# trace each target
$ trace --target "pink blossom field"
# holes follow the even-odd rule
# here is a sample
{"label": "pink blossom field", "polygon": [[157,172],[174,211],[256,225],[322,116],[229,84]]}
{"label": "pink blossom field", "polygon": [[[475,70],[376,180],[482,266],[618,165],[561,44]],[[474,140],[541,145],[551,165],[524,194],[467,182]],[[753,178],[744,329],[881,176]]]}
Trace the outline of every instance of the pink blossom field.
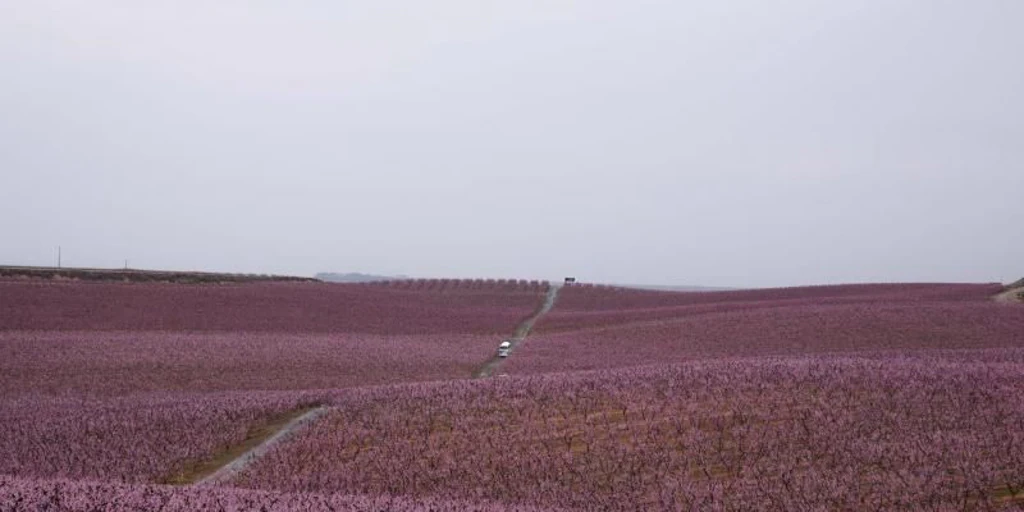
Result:
{"label": "pink blossom field", "polygon": [[650,510],[945,510],[1007,507],[1024,487],[1020,464],[1024,457],[1024,396],[1016,392],[1024,388],[1024,349],[999,349],[984,354],[964,351],[923,359],[910,352],[863,357],[796,357],[743,359],[478,381],[401,385],[338,395],[332,414],[242,474],[234,484],[246,488],[318,493],[392,493],[457,500],[480,499],[508,504],[591,510],[645,509]]}
{"label": "pink blossom field", "polygon": [[0,362],[0,395],[39,393],[58,395],[69,393],[108,396],[164,391],[198,392],[244,390],[294,390],[340,388],[405,382],[469,378],[481,363],[491,357],[500,337],[474,334],[385,335],[350,333],[251,333],[84,331],[0,331],[0,344],[7,355]]}
{"label": "pink blossom field", "polygon": [[502,334],[532,312],[546,287],[535,282],[504,280],[411,280],[394,284],[276,283],[212,284],[71,282],[0,279],[0,330],[235,332],[407,334],[465,333],[476,334]]}
{"label": "pink blossom field", "polygon": [[[1012,510],[1024,503],[1024,305],[990,300],[1003,287],[989,284],[881,284],[698,293],[657,292],[573,285],[559,291],[554,306],[488,378],[473,378],[495,359],[495,347],[541,306],[547,286],[536,282],[425,280],[344,285],[312,283],[186,284],[59,282],[0,279],[0,511],[273,510],[480,510]],[[314,409],[324,413],[267,450],[237,473],[213,484],[201,478],[288,427],[289,422]]]}
{"label": "pink blossom field", "polygon": [[173,477],[190,463],[201,459],[223,447],[242,442],[250,430],[268,418],[318,403],[317,398],[299,393],[220,393],[194,394],[148,393],[126,398],[91,397],[85,394],[54,396],[28,395],[0,398],[0,474],[22,477],[86,479],[126,483],[154,483]]}
{"label": "pink blossom field", "polygon": [[581,285],[566,286],[559,294],[558,308],[544,317],[537,329],[542,332],[552,332],[617,325],[716,313],[724,313],[787,307],[865,304],[899,304],[914,305],[932,303],[988,302],[992,296],[1002,290],[1002,284],[947,284],[918,283],[914,284],[867,284],[698,292],[654,291],[607,286]]}
{"label": "pink blossom field", "polygon": [[[581,314],[575,312],[540,320],[539,333],[531,336],[505,368],[511,373],[530,373],[607,368],[677,362],[708,358],[783,355],[836,354],[862,351],[1024,347],[1024,306],[997,303],[979,292],[981,287],[954,286],[947,290],[939,288],[912,289],[900,294],[876,294],[859,297],[822,295],[815,299],[769,299],[759,302],[717,302],[715,297],[695,297],[709,302],[682,307],[611,310],[592,308]],[[613,291],[608,300],[619,299]],[[564,296],[572,298],[571,288]]]}

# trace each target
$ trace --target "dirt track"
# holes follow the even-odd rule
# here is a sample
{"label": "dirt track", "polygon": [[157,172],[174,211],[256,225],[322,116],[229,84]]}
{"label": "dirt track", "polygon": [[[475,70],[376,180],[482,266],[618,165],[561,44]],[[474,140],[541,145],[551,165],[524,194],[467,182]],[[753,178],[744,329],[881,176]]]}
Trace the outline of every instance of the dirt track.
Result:
{"label": "dirt track", "polygon": [[292,435],[295,431],[318,418],[327,412],[328,408],[322,406],[311,410],[292,420],[271,436],[264,441],[197,482],[196,485],[212,485],[230,480],[249,465],[279,443]]}
{"label": "dirt track", "polygon": [[[317,407],[291,420],[279,430],[258,445],[246,451],[236,458],[206,476],[195,482],[195,485],[212,485],[228,481],[279,443],[290,437],[293,433],[307,424],[316,420],[328,411],[328,407]],[[560,286],[553,284],[550,285],[542,305],[537,311],[519,325],[511,338],[512,350],[525,339],[538,319],[551,310],[557,297]],[[504,359],[495,355],[480,369],[474,377],[479,378],[492,375]]]}
{"label": "dirt track", "polygon": [[1018,287],[1009,289],[995,296],[994,298],[997,302],[1010,303],[1017,303],[1024,302],[1024,287]]}
{"label": "dirt track", "polygon": [[[543,304],[540,309],[520,324],[517,328],[513,336],[507,339],[511,342],[510,352],[514,352],[515,348],[526,338],[537,320],[552,309],[560,289],[560,284],[550,284]],[[474,376],[474,378],[481,378],[491,376],[500,365],[505,358],[494,355]]]}

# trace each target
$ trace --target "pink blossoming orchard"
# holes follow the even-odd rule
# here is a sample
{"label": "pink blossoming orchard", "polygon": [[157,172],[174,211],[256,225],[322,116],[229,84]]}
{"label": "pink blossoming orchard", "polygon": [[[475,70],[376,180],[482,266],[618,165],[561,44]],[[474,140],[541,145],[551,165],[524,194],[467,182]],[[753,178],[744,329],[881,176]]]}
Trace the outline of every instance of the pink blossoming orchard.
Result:
{"label": "pink blossoming orchard", "polygon": [[[1024,506],[1024,304],[992,298],[1006,293],[1002,285],[930,284],[860,285],[695,293],[658,292],[572,284],[558,289],[553,309],[538,317],[548,291],[547,283],[506,280],[412,280],[374,283],[246,282],[191,284],[0,279],[0,510],[482,510],[1011,510]],[[507,358],[497,358],[497,346],[505,339],[516,339]],[[209,476],[230,467],[236,469],[215,481]]]}

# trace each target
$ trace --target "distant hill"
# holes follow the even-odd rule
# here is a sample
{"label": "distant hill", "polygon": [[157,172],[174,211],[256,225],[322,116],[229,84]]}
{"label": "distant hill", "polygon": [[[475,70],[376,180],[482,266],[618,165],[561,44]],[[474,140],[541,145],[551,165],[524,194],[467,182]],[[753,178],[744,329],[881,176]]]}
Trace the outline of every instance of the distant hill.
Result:
{"label": "distant hill", "polygon": [[380,281],[403,280],[410,278],[404,275],[392,276],[387,276],[357,273],[344,273],[322,272],[316,274],[314,277],[319,280],[328,282],[347,283],[355,283]]}
{"label": "distant hill", "polygon": [[64,267],[0,266],[0,278],[27,279],[49,279],[54,280],[67,279],[87,281],[148,282],[199,283],[258,282],[280,281],[297,282],[315,281],[308,277],[259,274],[248,274],[188,271],[125,269],[72,268]]}
{"label": "distant hill", "polygon": [[736,290],[735,288],[699,286],[679,285],[647,285],[625,284],[614,285],[617,286],[638,289],[664,291],[691,292],[701,292],[724,291]]}

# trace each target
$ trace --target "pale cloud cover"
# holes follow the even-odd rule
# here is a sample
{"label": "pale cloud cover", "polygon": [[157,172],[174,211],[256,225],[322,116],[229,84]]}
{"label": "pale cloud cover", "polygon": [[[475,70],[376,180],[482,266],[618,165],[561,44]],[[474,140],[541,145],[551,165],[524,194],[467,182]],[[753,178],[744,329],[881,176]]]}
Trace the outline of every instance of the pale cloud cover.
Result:
{"label": "pale cloud cover", "polygon": [[572,274],[589,281],[746,286],[868,281],[1008,281],[1024,276],[1024,240],[1018,235],[1024,216],[1024,67],[1020,63],[1022,3],[1016,0],[820,2],[816,0],[699,2],[653,1],[221,2],[53,1],[0,2],[0,264],[50,264],[59,244],[69,265],[119,266],[125,257],[138,267],[311,274],[323,270],[439,276],[552,278]]}

